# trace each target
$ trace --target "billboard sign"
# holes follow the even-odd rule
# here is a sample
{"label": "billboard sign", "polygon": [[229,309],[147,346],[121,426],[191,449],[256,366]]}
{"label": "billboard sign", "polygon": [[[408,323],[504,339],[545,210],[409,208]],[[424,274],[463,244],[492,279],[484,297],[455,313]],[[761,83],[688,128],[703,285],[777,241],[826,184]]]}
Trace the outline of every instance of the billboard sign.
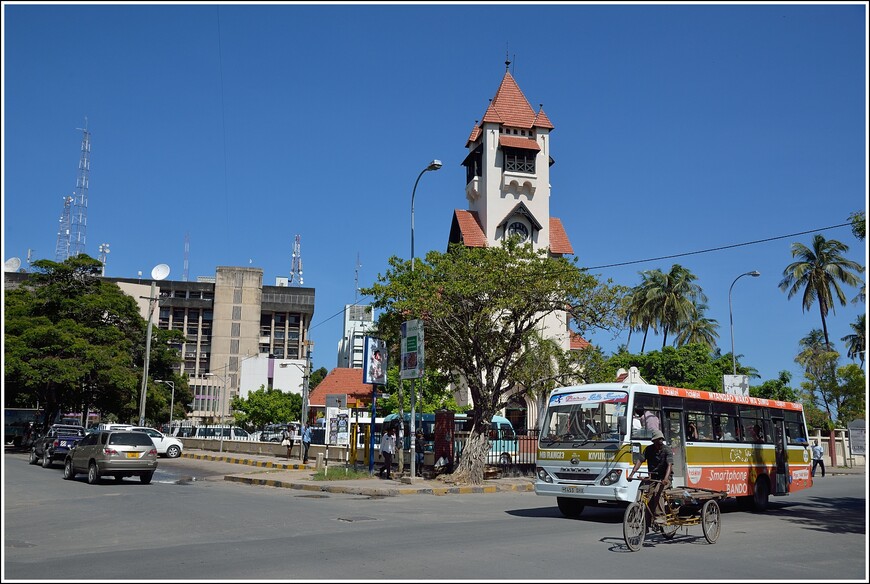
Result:
{"label": "billboard sign", "polygon": [[385,341],[372,337],[366,336],[364,339],[364,356],[363,383],[367,384],[382,385],[386,385],[388,364],[387,359],[387,350]]}
{"label": "billboard sign", "polygon": [[400,375],[401,379],[413,379],[422,378],[424,369],[424,341],[423,320],[412,320],[401,323],[401,360]]}
{"label": "billboard sign", "polygon": [[723,393],[727,394],[743,396],[749,396],[749,375],[723,375]]}

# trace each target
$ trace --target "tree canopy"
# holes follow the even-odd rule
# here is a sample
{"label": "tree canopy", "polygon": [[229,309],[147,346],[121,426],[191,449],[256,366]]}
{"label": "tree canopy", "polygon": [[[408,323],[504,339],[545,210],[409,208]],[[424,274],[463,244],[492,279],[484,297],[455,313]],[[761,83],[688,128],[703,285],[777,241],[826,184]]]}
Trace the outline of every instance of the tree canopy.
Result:
{"label": "tree canopy", "polygon": [[[44,423],[48,424],[61,412],[99,411],[122,420],[132,420],[138,411],[146,322],[140,315],[135,301],[116,285],[100,278],[102,263],[81,253],[60,263],[41,259],[33,263],[34,273],[18,287],[5,291],[5,384],[6,404],[40,406],[45,412]],[[168,416],[171,389],[163,384],[149,384],[149,396],[153,393],[154,399],[146,400],[146,419],[157,420]],[[152,374],[163,379],[172,379],[171,368],[179,356],[164,343],[155,343],[156,350],[152,353]],[[178,335],[179,331],[158,331],[155,336],[166,341]],[[187,385],[182,383],[176,389],[176,398],[183,398]]]}
{"label": "tree canopy", "polygon": [[423,319],[426,329],[426,367],[446,373],[456,387],[468,388],[474,406],[472,413],[473,428],[454,478],[461,482],[481,483],[488,446],[487,434],[492,416],[507,404],[517,383],[524,361],[535,357],[522,349],[538,333],[549,315],[562,310],[580,333],[589,328],[615,328],[619,326],[617,311],[623,291],[583,271],[566,258],[552,257],[510,238],[503,246],[477,249],[453,244],[446,253],[431,251],[412,268],[411,263],[395,257],[390,259],[388,271],[370,288],[361,292],[374,298],[373,306],[381,311],[377,326],[383,336],[398,337],[401,323],[413,319]]}

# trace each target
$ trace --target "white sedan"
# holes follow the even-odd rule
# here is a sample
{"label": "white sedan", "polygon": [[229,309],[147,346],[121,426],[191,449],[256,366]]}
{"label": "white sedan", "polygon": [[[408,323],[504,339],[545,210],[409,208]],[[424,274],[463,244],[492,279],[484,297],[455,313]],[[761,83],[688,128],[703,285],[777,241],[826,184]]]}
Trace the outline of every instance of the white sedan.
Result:
{"label": "white sedan", "polygon": [[135,426],[129,429],[133,431],[146,433],[150,436],[156,448],[159,455],[163,455],[172,458],[176,458],[181,455],[183,447],[183,443],[175,437],[168,436],[153,428]]}

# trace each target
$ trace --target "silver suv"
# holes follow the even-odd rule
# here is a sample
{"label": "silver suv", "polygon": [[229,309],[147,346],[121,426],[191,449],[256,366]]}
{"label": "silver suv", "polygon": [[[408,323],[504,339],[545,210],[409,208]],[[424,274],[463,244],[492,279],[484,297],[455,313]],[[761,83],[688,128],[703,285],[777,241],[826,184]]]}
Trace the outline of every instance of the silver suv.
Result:
{"label": "silver suv", "polygon": [[142,432],[135,432],[123,431],[98,431],[85,436],[67,455],[64,462],[63,477],[68,480],[74,479],[77,473],[87,473],[87,483],[96,484],[105,476],[113,476],[117,482],[128,476],[138,476],[143,484],[149,484],[157,467],[157,450],[150,436]]}

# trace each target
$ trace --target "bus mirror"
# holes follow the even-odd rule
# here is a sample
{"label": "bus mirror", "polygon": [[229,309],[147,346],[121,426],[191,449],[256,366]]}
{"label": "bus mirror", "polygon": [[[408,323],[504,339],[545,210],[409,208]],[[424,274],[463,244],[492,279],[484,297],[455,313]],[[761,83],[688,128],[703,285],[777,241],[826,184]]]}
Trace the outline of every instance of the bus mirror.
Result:
{"label": "bus mirror", "polygon": [[641,444],[637,442],[632,442],[631,445],[632,462],[636,463],[643,460],[641,452]]}
{"label": "bus mirror", "polygon": [[627,427],[627,420],[626,416],[618,416],[617,419],[618,432],[620,436],[626,435]]}

